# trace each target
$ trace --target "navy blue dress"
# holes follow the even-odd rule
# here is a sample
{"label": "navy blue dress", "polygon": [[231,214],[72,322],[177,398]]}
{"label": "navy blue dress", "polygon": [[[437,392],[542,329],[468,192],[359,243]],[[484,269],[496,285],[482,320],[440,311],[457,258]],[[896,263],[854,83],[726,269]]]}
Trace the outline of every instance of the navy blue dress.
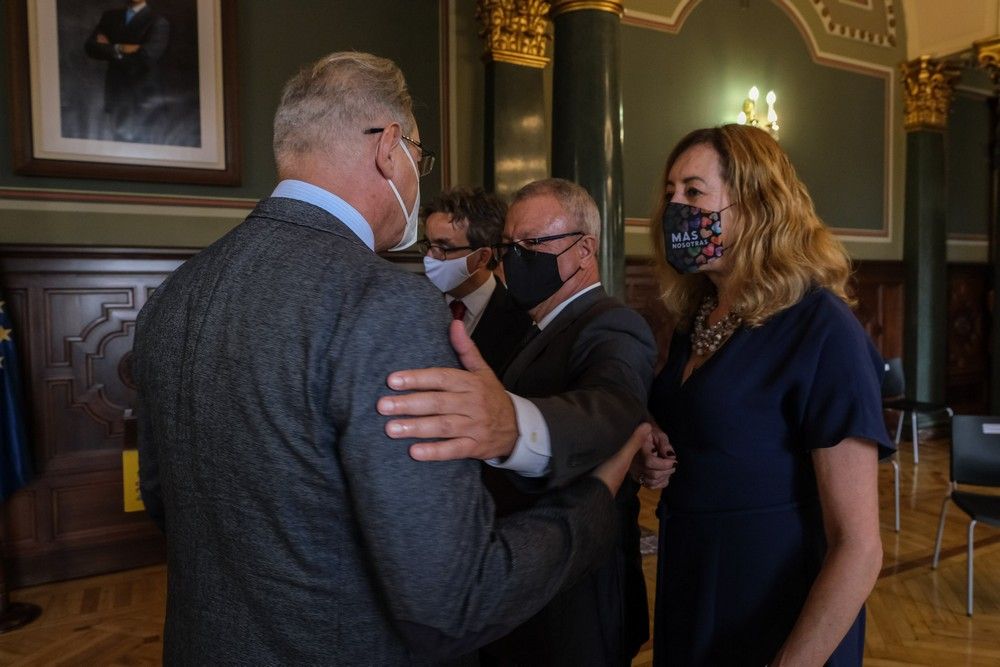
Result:
{"label": "navy blue dress", "polygon": [[[880,394],[882,360],[850,309],[829,291],[815,289],[796,304],[753,329],[742,327],[682,384],[682,373],[690,354],[690,336],[679,332],[673,337],[667,364],[653,385],[649,407],[677,452],[678,468],[661,497],[658,571],[654,635],[654,665],[764,665],[771,660],[791,631],[821,565],[826,545],[810,450],[833,446],[849,436],[878,442],[882,454],[889,454],[890,443],[883,419]],[[828,665],[861,665],[864,639],[863,609]]]}

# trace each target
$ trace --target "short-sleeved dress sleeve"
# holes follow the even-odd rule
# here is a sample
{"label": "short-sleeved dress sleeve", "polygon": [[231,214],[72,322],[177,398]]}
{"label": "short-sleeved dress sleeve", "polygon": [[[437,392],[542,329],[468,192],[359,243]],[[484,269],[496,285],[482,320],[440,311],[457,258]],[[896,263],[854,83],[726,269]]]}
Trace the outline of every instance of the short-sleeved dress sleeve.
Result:
{"label": "short-sleeved dress sleeve", "polygon": [[884,369],[881,357],[855,317],[841,301],[828,293],[819,293],[814,305],[807,338],[818,341],[810,355],[815,357],[803,361],[800,368],[814,367],[811,380],[802,395],[801,416],[801,444],[808,449],[833,447],[846,438],[859,438],[874,441],[879,447],[879,459],[894,452],[884,424],[880,388]]}

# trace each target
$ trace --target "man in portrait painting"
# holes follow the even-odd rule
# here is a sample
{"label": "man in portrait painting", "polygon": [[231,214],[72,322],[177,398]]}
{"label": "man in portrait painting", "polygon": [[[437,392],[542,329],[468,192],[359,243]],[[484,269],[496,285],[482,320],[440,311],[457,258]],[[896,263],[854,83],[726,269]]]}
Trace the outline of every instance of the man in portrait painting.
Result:
{"label": "man in portrait painting", "polygon": [[162,100],[158,64],[167,48],[170,30],[168,21],[157,13],[143,0],[128,0],[124,7],[105,11],[85,44],[86,53],[92,58],[107,61],[104,96],[104,107],[114,140],[130,142],[142,141],[144,127],[155,120],[154,113]]}

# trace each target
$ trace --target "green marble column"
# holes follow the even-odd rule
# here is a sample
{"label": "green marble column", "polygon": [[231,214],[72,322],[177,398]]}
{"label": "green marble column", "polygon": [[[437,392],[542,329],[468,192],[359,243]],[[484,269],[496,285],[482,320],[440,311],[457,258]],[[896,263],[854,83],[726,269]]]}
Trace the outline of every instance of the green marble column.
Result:
{"label": "green marble column", "polygon": [[554,0],[551,11],[555,28],[553,67],[553,88],[552,175],[574,181],[586,188],[596,201],[602,220],[600,263],[603,286],[611,294],[624,299],[625,285],[622,143],[622,108],[620,82],[620,21],[623,10],[622,1]]}
{"label": "green marble column", "polygon": [[485,135],[484,156],[484,187],[508,199],[525,183],[548,177],[548,153],[549,139],[546,127],[543,93],[543,69],[500,61],[486,62],[484,131]]}
{"label": "green marble column", "polygon": [[943,403],[946,377],[947,263],[946,256],[944,136],[941,132],[922,130],[908,133],[907,143],[904,239],[905,292],[904,345],[907,393],[915,400]]}
{"label": "green marble column", "polygon": [[549,61],[546,51],[549,39],[548,3],[531,0],[477,0],[477,13],[481,35],[485,41],[484,178],[484,188],[508,198],[525,184],[548,176],[548,137],[545,120],[544,87],[543,71]]}
{"label": "green marble column", "polygon": [[922,57],[901,65],[904,81],[905,128],[907,132],[906,184],[904,218],[905,306],[904,327],[904,357],[908,398],[928,402],[945,402],[947,351],[947,239],[945,219],[945,168],[944,133],[952,91],[951,85],[957,74],[945,64]]}

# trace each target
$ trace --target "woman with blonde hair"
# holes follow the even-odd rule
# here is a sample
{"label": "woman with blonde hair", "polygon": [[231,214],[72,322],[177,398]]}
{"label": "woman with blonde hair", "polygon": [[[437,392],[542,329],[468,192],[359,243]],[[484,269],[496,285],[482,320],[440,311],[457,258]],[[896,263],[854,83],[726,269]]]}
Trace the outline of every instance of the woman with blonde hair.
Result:
{"label": "woman with blonde hair", "polygon": [[[864,605],[882,566],[877,503],[877,460],[890,446],[880,407],[881,359],[851,311],[845,287],[851,267],[844,249],[817,217],[811,199],[783,150],[765,131],[746,126],[728,125],[694,131],[681,140],[667,159],[661,204],[651,225],[665,303],[677,322],[666,363],[651,392],[650,410],[667,436],[642,452],[633,470],[640,483],[665,489],[661,497],[654,659],[656,665],[861,665],[864,637]],[[671,447],[676,451],[677,469],[662,462]]]}

